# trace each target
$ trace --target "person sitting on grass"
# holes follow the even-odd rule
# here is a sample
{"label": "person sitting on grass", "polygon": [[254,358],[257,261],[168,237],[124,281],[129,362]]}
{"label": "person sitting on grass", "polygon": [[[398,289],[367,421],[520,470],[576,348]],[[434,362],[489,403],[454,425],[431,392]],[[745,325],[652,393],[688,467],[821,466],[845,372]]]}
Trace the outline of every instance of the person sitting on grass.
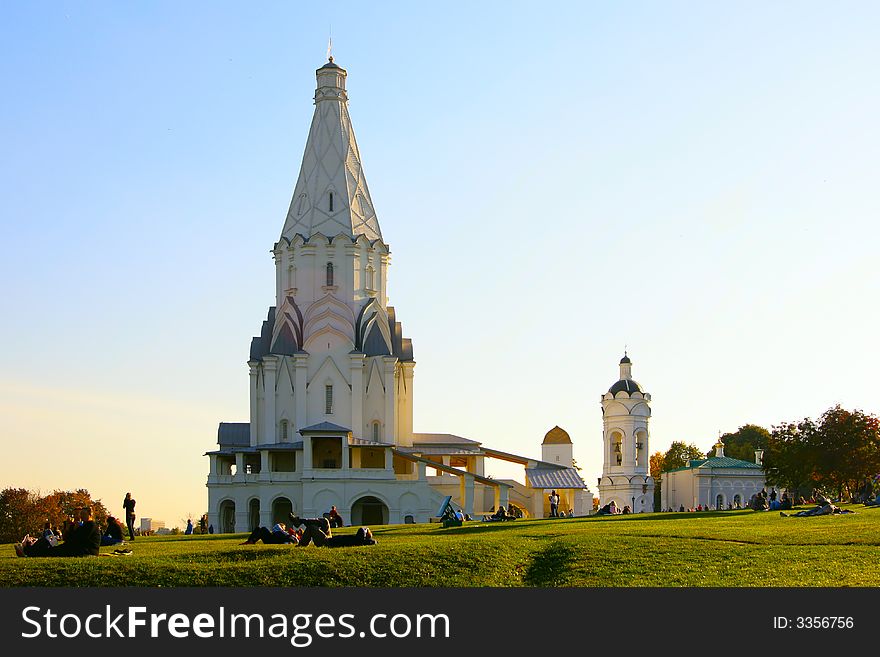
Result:
{"label": "person sitting on grass", "polygon": [[760,494],[754,494],[750,502],[750,508],[755,511],[765,511],[769,510],[769,505],[765,497]]}
{"label": "person sitting on grass", "polygon": [[504,506],[500,505],[497,511],[490,515],[483,517],[483,521],[489,522],[498,521],[503,521],[516,519],[514,517],[508,514]]}
{"label": "person sitting on grass", "polygon": [[331,530],[328,518],[300,518],[291,514],[290,519],[291,524],[295,526],[305,525],[305,529],[299,542],[299,547],[306,547],[310,542],[319,547],[343,547],[374,545],[378,542],[373,538],[371,530],[366,527],[360,527],[354,535],[333,536]]}
{"label": "person sitting on grass", "polygon": [[54,547],[46,537],[35,539],[27,534],[22,541],[13,546],[18,557],[61,557],[98,556],[101,540],[101,534],[92,517],[92,507],[83,507],[78,509],[79,525],[73,525],[65,534],[65,541],[61,544]]}
{"label": "person sitting on grass", "polygon": [[289,544],[298,542],[298,537],[294,534],[289,533],[283,523],[276,523],[271,530],[265,527],[259,527],[253,530],[251,534],[241,545],[255,544],[258,541],[262,540],[264,544]]}
{"label": "person sitting on grass", "polygon": [[328,514],[328,518],[330,522],[332,528],[344,527],[344,522],[335,505],[333,505],[330,510]]}
{"label": "person sitting on grass", "polygon": [[101,545],[104,546],[116,545],[124,542],[122,525],[119,520],[112,516],[108,516],[107,527],[101,538]]}
{"label": "person sitting on grass", "polygon": [[787,492],[783,492],[781,499],[780,508],[782,510],[792,510],[792,498],[788,496]]}

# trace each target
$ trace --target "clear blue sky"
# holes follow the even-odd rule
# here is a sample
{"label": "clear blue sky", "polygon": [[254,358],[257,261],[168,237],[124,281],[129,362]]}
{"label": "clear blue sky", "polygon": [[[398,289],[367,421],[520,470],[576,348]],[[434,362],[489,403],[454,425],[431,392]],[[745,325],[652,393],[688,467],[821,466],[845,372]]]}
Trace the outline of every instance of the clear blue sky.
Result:
{"label": "clear blue sky", "polygon": [[651,452],[682,439],[707,449],[721,431],[818,415],[834,403],[878,412],[878,182],[880,174],[879,4],[814,2],[446,3],[110,3],[41,2],[0,5],[0,263],[4,309],[0,332],[0,484],[43,488],[85,486],[113,507],[132,489],[143,513],[172,523],[205,510],[207,461],[219,420],[247,420],[247,348],[274,296],[271,248],[283,225],[311,118],[315,68],[322,65],[332,24],[335,60],[349,71],[350,108],[379,221],[393,254],[389,294],[417,355],[415,430],[455,432],[509,451],[537,455],[543,434],[556,423],[569,430],[592,489],[601,468],[601,393],[613,383],[625,343],[634,362],[634,375],[654,397]]}

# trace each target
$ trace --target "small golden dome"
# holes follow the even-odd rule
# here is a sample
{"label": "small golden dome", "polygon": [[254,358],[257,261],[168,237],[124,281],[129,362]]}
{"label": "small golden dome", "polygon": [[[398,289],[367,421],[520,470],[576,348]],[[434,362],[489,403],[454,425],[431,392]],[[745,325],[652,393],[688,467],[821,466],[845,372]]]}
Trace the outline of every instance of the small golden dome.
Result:
{"label": "small golden dome", "polygon": [[542,444],[572,444],[569,434],[558,426],[556,426],[548,432],[545,436]]}

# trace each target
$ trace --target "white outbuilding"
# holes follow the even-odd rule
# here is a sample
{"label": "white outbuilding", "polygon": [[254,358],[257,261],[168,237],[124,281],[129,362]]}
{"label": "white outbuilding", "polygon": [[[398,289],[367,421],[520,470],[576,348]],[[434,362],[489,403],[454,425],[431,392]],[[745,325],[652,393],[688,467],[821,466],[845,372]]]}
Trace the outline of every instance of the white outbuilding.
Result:
{"label": "white outbuilding", "polygon": [[695,509],[699,507],[722,510],[730,508],[746,508],[752,495],[762,490],[766,485],[764,473],[760,462],[761,452],[756,452],[755,463],[725,456],[723,442],[719,439],[715,446],[715,455],[709,458],[691,460],[683,467],[663,473],[661,491],[661,504],[663,510]]}

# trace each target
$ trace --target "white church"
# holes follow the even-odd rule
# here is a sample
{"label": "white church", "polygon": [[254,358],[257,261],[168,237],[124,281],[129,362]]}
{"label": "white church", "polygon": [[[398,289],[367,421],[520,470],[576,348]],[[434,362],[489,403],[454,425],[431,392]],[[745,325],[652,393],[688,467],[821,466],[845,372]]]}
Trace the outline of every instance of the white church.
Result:
{"label": "white church", "polygon": [[[258,336],[252,339],[249,358],[250,422],[219,424],[217,449],[209,452],[209,523],[219,532],[242,532],[288,519],[288,513],[317,517],[335,505],[347,524],[428,523],[444,497],[451,494],[455,505],[473,517],[512,504],[526,517],[546,517],[550,490],[560,494],[560,510],[586,516],[592,507],[592,495],[574,467],[571,438],[557,426],[545,436],[540,460],[490,448],[475,440],[444,433],[413,432],[414,360],[412,341],[406,337],[386,294],[390,257],[369,192],[347,105],[346,72],[331,59],[317,71],[314,113],[299,175],[281,235],[273,248],[276,296]],[[639,509],[649,510],[650,492],[639,477],[647,463],[647,403],[651,398],[638,392],[614,394],[606,406],[607,452],[627,455],[607,470],[599,486],[625,498],[638,489]],[[485,476],[485,459],[497,459],[523,466],[525,483]]]}

